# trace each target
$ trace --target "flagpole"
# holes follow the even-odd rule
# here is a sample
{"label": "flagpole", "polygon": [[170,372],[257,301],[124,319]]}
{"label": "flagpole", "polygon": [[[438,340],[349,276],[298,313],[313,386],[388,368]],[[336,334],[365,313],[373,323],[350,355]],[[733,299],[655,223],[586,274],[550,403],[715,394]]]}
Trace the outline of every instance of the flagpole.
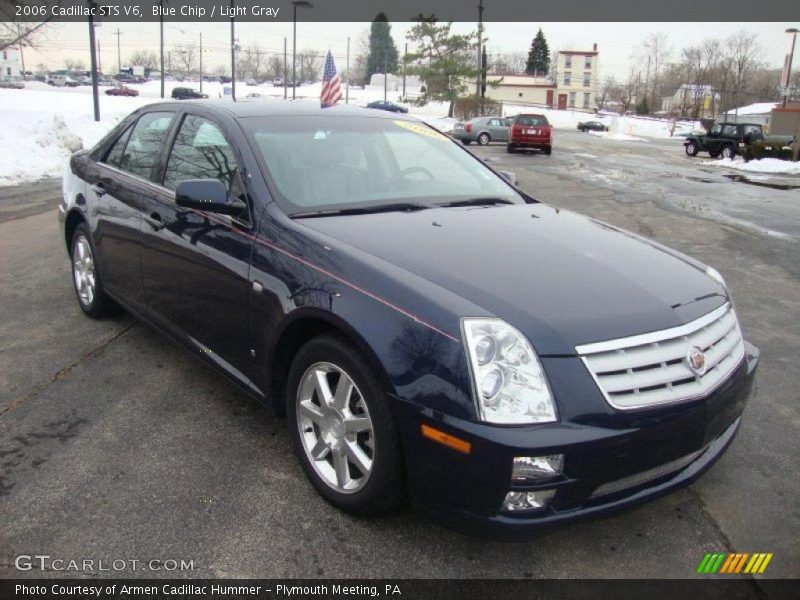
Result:
{"label": "flagpole", "polygon": [[349,89],[350,67],[350,36],[347,39],[347,47],[346,70],[347,74],[346,83],[346,104],[349,104]]}

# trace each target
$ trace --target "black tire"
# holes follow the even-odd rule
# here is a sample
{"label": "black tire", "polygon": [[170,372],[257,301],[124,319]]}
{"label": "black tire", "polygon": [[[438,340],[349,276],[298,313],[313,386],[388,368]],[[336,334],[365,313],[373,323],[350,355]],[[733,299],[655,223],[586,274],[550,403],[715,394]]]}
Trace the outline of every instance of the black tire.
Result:
{"label": "black tire", "polygon": [[467,139],[462,139],[464,140],[461,140],[463,145],[469,145],[471,144],[471,140]]}
{"label": "black tire", "polygon": [[720,157],[721,153],[720,151],[716,150],[711,150],[710,149],[709,154],[710,157],[715,159]]}
{"label": "black tire", "polygon": [[685,144],[685,151],[687,155],[691,157],[695,157],[698,153],[699,149],[695,141],[690,141]]}
{"label": "black tire", "polygon": [[733,159],[736,155],[736,150],[731,144],[727,144],[722,147],[721,151],[721,155],[723,159]]}
{"label": "black tire", "polygon": [[516,152],[516,147],[512,144],[507,144],[507,153],[512,154]]}
{"label": "black tire", "polygon": [[545,154],[549,156],[550,155],[552,154],[552,147],[550,146],[545,146],[543,150]]}
{"label": "black tire", "polygon": [[[74,231],[70,245],[70,254],[72,281],[78,304],[85,314],[94,319],[99,319],[114,313],[118,310],[118,306],[105,293],[96,259],[96,251],[90,234],[86,225],[82,223]],[[75,255],[80,240],[85,240],[87,244],[84,249],[89,248],[94,276],[94,290],[90,301],[81,295],[78,285],[77,269]]]}
{"label": "black tire", "polygon": [[[288,422],[296,456],[315,489],[332,505],[348,513],[365,516],[386,513],[398,507],[404,502],[406,495],[404,459],[399,435],[388,404],[386,386],[377,369],[349,339],[339,334],[324,334],[309,341],[299,350],[293,361],[288,374],[286,397]],[[313,365],[321,362],[331,363],[346,372],[356,385],[367,408],[372,424],[374,452],[370,474],[364,486],[352,493],[344,493],[333,488],[317,473],[306,452],[298,425],[298,389],[305,373]]]}
{"label": "black tire", "polygon": [[490,136],[487,132],[483,132],[478,136],[477,140],[477,143],[482,146],[488,145],[491,140]]}

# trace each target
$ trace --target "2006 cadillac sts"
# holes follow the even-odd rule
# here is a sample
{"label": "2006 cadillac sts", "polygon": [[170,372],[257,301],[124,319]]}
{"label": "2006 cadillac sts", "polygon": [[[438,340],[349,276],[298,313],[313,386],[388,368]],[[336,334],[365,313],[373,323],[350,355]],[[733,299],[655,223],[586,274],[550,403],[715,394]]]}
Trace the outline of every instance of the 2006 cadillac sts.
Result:
{"label": "2006 cadillac sts", "polygon": [[133,112],[96,146],[71,158],[59,210],[79,306],[90,317],[100,317],[119,305],[152,325],[288,418],[296,453],[314,487],[333,505],[360,515],[385,512],[410,497],[441,515],[499,535],[522,537],[542,528],[635,505],[692,482],[720,456],[736,435],[758,362],[758,350],[743,339],[727,287],[717,271],[679,253],[609,225],[537,202],[448,137],[409,117],[352,107],[264,101],[231,103],[160,103]]}

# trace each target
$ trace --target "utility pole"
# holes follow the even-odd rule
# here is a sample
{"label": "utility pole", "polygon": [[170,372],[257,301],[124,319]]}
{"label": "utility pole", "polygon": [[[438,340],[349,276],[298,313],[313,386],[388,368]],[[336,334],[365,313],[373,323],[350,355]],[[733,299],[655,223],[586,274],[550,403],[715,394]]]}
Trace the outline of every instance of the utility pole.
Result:
{"label": "utility pole", "polygon": [[121,32],[119,28],[117,28],[115,35],[117,36],[118,58],[118,73],[121,72],[121,57],[120,40]]}
{"label": "utility pole", "polygon": [[[236,45],[235,34],[234,18],[232,15],[231,20],[231,94],[232,98],[235,102],[236,98],[235,88],[236,81],[235,58]],[[234,14],[234,0],[230,0],[231,14]]]}
{"label": "utility pole", "polygon": [[349,104],[349,91],[350,69],[350,37],[348,37],[347,40],[346,68],[346,74],[347,72],[346,79],[346,104]]}
{"label": "utility pole", "polygon": [[[94,119],[97,123],[100,121],[99,99],[98,88],[97,68],[96,43],[94,19],[90,11],[88,19],[89,28],[89,32],[91,71],[93,95]],[[89,6],[94,7],[94,2]]]}
{"label": "utility pole", "polygon": [[199,90],[202,95],[203,87],[203,54],[202,35],[202,31],[199,35],[199,60],[200,82]]}
{"label": "utility pole", "polygon": [[479,16],[478,27],[477,61],[478,63],[478,74],[476,86],[476,96],[481,96],[482,78],[482,48],[483,26],[483,13],[484,9],[483,4],[483,0],[479,0],[478,9]]}
{"label": "utility pole", "polygon": [[407,48],[408,45],[406,41],[404,48],[403,63],[403,78],[402,83],[403,97],[405,100],[406,94],[406,80],[407,58],[407,53],[408,55]]}
{"label": "utility pole", "polygon": [[288,70],[287,63],[287,39],[288,38],[284,37],[284,58],[283,65],[284,67],[283,71],[284,95],[284,99],[287,99],[287,84]]}
{"label": "utility pole", "polygon": [[23,81],[25,78],[25,72],[26,74],[24,56],[23,51],[24,43],[21,30],[19,23],[17,23],[17,32],[19,39],[19,50],[22,69],[22,75]]}
{"label": "utility pole", "polygon": [[387,82],[388,77],[387,70],[387,53],[385,47],[384,49],[384,103],[387,99],[387,86],[388,80]]}
{"label": "utility pole", "polygon": [[787,59],[788,63],[786,66],[786,85],[784,89],[783,105],[781,107],[786,108],[787,98],[791,82],[791,73],[793,58],[798,30],[797,28],[786,29],[786,33],[792,33],[792,43],[790,53]]}
{"label": "utility pole", "polygon": [[163,9],[163,0],[160,0],[160,15],[159,19],[160,25],[160,95],[163,100],[165,96],[165,77],[164,68],[165,67],[164,60],[164,32]]}

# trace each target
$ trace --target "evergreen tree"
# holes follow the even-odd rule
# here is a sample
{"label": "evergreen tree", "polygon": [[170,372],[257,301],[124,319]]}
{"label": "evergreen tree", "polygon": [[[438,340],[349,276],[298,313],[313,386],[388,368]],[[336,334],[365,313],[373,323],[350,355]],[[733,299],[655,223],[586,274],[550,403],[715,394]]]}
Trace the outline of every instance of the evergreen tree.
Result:
{"label": "evergreen tree", "polygon": [[381,12],[376,16],[371,25],[369,40],[369,54],[367,59],[366,78],[367,83],[369,83],[371,76],[376,73],[393,73],[397,71],[398,67],[398,52],[391,35],[391,27],[385,14]]}
{"label": "evergreen tree", "polygon": [[527,60],[525,72],[529,75],[546,75],[549,71],[551,58],[548,44],[541,28],[532,41]]}

